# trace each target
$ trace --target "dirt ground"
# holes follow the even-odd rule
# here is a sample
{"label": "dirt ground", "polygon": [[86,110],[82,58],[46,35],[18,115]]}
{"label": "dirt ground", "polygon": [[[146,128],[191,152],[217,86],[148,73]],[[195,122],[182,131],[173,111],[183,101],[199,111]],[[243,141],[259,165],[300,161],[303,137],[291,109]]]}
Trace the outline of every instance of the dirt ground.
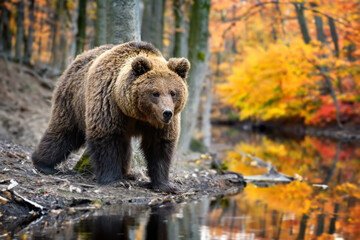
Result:
{"label": "dirt ground", "polygon": [[54,80],[41,76],[33,70],[25,66],[21,67],[17,64],[8,61],[7,65],[0,57],[0,140],[9,140],[15,143],[31,146],[34,146],[40,138],[45,129],[50,116],[52,88],[55,82]]}
{"label": "dirt ground", "polygon": [[33,148],[2,141],[0,145],[0,175],[0,231],[14,232],[28,225],[34,219],[47,214],[61,213],[62,210],[70,211],[83,210],[93,210],[106,205],[121,204],[137,204],[148,205],[177,204],[181,202],[197,199],[205,195],[210,196],[228,195],[240,192],[243,188],[243,181],[233,174],[219,175],[210,168],[211,160],[209,156],[195,154],[187,157],[188,161],[176,161],[171,171],[171,182],[179,188],[180,192],[176,194],[164,194],[148,189],[143,185],[149,181],[143,167],[137,167],[135,173],[138,178],[134,181],[129,181],[109,186],[99,186],[92,174],[84,176],[71,170],[81,155],[73,154],[66,163],[59,167],[61,173],[54,175],[44,175],[38,172],[32,165],[30,158]]}
{"label": "dirt ground", "polygon": [[205,195],[212,196],[235,194],[243,189],[243,181],[233,174],[219,175],[210,167],[212,160],[210,156],[195,154],[177,157],[172,167],[170,181],[180,189],[179,193],[170,195],[156,192],[146,188],[145,183],[149,182],[144,165],[137,161],[135,170],[136,180],[115,184],[111,186],[99,186],[96,182],[93,174],[83,175],[76,173],[72,169],[80,157],[81,153],[71,155],[70,159],[59,167],[59,174],[53,175],[44,175],[38,172],[32,165],[30,157],[46,126],[50,115],[52,89],[55,81],[40,75],[33,70],[25,66],[20,67],[18,64],[1,62],[0,67],[0,236],[10,236],[24,228],[41,216],[48,216],[55,217],[62,214],[68,215],[78,211],[91,211],[106,205],[121,204],[134,204],[148,206],[160,206],[164,204],[174,204],[199,198]]}

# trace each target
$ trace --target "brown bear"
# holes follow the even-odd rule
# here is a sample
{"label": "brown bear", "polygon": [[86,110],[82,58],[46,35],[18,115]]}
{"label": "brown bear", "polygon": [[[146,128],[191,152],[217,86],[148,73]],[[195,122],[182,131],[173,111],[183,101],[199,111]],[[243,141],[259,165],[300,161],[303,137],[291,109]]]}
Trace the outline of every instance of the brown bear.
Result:
{"label": "brown bear", "polygon": [[52,174],[56,172],[55,166],[66,159],[72,151],[77,150],[86,143],[90,158],[100,184],[109,184],[128,177],[132,152],[131,145],[131,137],[141,137],[141,148],[147,163],[148,174],[151,180],[151,188],[166,192],[173,192],[177,189],[169,183],[169,170],[171,161],[177,142],[180,130],[179,113],[184,107],[188,93],[185,79],[190,66],[189,60],[182,58],[172,58],[166,61],[160,52],[150,44],[145,42],[131,42],[115,46],[107,45],[86,52],[78,56],[60,78],[53,97],[51,118],[47,129],[45,133],[32,156],[33,165],[43,173]]}

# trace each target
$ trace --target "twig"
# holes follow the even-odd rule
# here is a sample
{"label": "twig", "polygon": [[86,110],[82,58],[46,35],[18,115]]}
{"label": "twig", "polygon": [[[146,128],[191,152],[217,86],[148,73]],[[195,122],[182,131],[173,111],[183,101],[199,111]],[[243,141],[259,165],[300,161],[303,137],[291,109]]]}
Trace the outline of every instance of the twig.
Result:
{"label": "twig", "polygon": [[42,77],[37,73],[36,72],[29,69],[24,69],[24,73],[25,72],[35,77],[39,80],[40,84],[48,89],[52,89],[53,88],[53,84],[49,81],[46,79]]}
{"label": "twig", "polygon": [[9,200],[6,198],[0,196],[0,201],[4,203],[8,202]]}
{"label": "twig", "polygon": [[[248,8],[245,13],[235,18],[229,19],[226,21],[224,22],[238,21],[251,16],[251,14],[255,14],[251,11],[254,9],[261,7],[265,5],[272,4],[298,4],[298,2],[294,1],[285,2],[273,1],[265,1],[253,5]],[[313,8],[309,8],[304,6],[305,11],[306,10],[309,10],[315,13],[322,15],[326,17],[331,18],[335,21],[341,24],[345,24],[343,23],[345,22],[349,24],[350,23],[347,19],[341,18],[339,17],[335,18],[325,13],[321,12],[318,10]]]}
{"label": "twig", "polygon": [[15,191],[11,191],[10,189],[10,193],[11,192],[16,196],[20,198],[24,201],[28,203],[36,208],[41,209],[39,210],[43,210],[46,208],[41,205],[26,198],[21,195]]}

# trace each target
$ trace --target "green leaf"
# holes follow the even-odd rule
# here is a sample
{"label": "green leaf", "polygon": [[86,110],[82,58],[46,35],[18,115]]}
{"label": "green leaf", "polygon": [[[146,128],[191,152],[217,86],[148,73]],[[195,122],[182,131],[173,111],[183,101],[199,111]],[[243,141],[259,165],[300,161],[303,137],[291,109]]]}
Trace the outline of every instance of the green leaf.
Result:
{"label": "green leaf", "polygon": [[206,56],[204,52],[198,52],[197,57],[197,58],[203,62],[205,62],[205,56]]}

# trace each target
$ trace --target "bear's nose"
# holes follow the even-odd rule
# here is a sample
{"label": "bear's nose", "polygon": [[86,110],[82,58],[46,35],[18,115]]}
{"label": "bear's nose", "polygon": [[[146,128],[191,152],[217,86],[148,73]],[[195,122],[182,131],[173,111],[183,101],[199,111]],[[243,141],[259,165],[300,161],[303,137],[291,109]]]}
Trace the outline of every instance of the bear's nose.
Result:
{"label": "bear's nose", "polygon": [[173,112],[171,110],[167,109],[163,111],[163,114],[164,120],[168,120],[166,121],[170,120],[173,114]]}

